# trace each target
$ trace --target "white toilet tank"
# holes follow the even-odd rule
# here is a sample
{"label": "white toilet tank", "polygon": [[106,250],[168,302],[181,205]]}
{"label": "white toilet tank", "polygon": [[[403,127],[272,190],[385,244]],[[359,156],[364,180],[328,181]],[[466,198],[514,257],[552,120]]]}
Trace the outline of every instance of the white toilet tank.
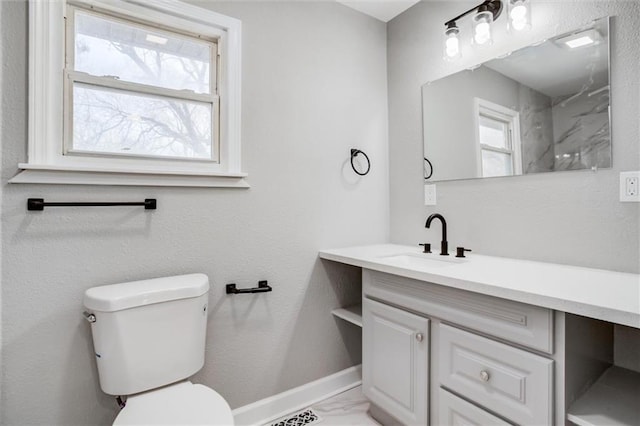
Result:
{"label": "white toilet tank", "polygon": [[187,378],[201,369],[204,363],[205,344],[209,282],[205,274],[190,274],[89,288],[85,293],[84,302],[88,314],[94,314],[95,320],[91,326],[101,388],[105,393],[113,395],[129,395],[156,388]]}

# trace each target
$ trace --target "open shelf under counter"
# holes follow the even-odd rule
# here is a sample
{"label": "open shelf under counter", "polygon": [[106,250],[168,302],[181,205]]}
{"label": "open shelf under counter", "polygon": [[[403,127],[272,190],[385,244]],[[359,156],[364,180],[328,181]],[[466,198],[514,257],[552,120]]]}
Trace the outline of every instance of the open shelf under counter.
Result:
{"label": "open shelf under counter", "polygon": [[358,304],[349,307],[336,309],[330,312],[335,316],[353,324],[359,327],[362,327],[362,305]]}
{"label": "open shelf under counter", "polygon": [[568,420],[579,426],[635,426],[640,425],[640,373],[612,365],[601,376],[587,392],[571,405],[567,415]]}

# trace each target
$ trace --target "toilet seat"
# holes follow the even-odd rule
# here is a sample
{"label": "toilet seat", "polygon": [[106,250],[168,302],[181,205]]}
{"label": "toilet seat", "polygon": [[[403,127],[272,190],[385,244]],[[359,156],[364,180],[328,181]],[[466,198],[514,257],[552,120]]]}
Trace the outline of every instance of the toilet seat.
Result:
{"label": "toilet seat", "polygon": [[112,425],[116,426],[149,425],[233,425],[233,417],[229,406],[222,396],[212,389],[200,384],[194,384],[189,381],[184,381],[173,385],[131,396],[127,400],[126,405],[120,412]]}

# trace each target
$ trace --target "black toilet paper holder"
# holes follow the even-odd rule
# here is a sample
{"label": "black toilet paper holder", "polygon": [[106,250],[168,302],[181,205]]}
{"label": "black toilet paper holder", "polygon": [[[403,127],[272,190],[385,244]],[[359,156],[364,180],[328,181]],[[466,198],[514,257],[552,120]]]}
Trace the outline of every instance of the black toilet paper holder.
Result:
{"label": "black toilet paper holder", "polygon": [[237,289],[235,283],[231,283],[226,285],[226,294],[239,294],[258,293],[269,292],[273,290],[271,286],[268,285],[268,281],[264,280],[258,282],[258,287],[253,288],[241,289]]}

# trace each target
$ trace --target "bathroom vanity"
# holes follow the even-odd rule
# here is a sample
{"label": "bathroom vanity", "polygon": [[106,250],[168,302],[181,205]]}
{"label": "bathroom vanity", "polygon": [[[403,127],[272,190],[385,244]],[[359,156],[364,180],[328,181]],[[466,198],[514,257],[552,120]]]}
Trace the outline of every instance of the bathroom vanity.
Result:
{"label": "bathroom vanity", "polygon": [[[385,423],[448,425],[461,424],[494,425],[615,425],[640,425],[640,373],[613,365],[613,324],[640,328],[640,275],[478,255],[461,258],[422,253],[418,248],[395,245],[378,245],[320,251],[320,258],[362,267],[363,391],[372,403],[372,414]],[[336,313],[349,321],[358,316],[356,308]]]}

